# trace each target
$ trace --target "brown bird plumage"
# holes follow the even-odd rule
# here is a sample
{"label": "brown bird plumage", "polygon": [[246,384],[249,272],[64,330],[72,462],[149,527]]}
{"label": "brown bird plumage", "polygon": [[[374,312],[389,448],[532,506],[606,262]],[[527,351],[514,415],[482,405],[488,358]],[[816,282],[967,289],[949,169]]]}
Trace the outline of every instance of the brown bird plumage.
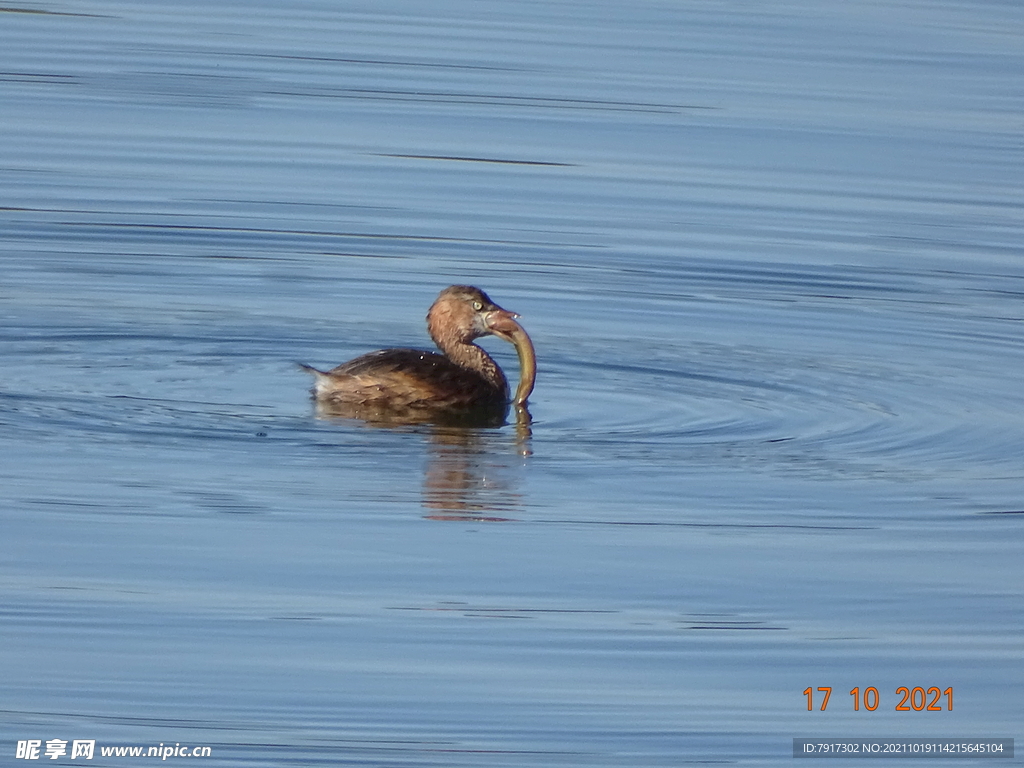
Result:
{"label": "brown bird plumage", "polygon": [[499,307],[479,288],[455,285],[442,291],[427,314],[428,332],[443,354],[411,349],[386,349],[362,355],[327,372],[303,365],[315,378],[313,394],[319,406],[326,411],[359,418],[422,421],[433,415],[463,413],[477,409],[506,409],[509,402],[508,382],[500,367],[474,340],[487,335],[495,335],[515,345],[520,360],[520,380],[513,402],[522,407],[533,390],[536,371],[535,355],[531,340],[517,320],[517,315]]}

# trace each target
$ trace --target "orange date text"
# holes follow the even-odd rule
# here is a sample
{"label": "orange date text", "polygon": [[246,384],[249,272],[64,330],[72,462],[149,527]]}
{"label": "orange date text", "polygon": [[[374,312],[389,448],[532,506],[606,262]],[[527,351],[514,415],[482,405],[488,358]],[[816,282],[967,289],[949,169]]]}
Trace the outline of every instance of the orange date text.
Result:
{"label": "orange date text", "polygon": [[[917,686],[913,687],[901,686],[895,689],[895,694],[898,699],[893,711],[903,712],[916,711],[928,711],[932,712],[953,710],[953,687],[942,689],[936,686],[929,687]],[[849,691],[854,711],[876,711],[881,703],[878,687],[870,686],[864,688],[856,687]],[[824,711],[828,707],[833,687],[823,686],[818,688],[808,687],[803,691],[807,704],[807,711],[819,710]]]}

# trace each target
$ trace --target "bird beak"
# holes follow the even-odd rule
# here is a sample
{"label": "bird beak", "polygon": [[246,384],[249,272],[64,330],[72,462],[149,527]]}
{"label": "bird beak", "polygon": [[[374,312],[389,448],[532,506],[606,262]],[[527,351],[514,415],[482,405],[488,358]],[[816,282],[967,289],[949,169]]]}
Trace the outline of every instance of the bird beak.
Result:
{"label": "bird beak", "polygon": [[511,342],[510,336],[517,331],[523,331],[517,320],[521,315],[499,308],[497,308],[485,314],[484,323],[488,331]]}
{"label": "bird beak", "polygon": [[485,325],[489,332],[513,344],[516,349],[520,364],[520,377],[518,387],[513,402],[519,407],[525,404],[535,385],[536,371],[536,357],[532,341],[526,331],[517,321],[518,314],[499,308],[486,314]]}

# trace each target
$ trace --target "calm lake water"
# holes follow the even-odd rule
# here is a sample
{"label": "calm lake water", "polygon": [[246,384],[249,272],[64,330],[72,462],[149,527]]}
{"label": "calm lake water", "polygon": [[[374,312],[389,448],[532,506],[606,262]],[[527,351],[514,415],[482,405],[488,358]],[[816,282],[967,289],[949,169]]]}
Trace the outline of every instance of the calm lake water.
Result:
{"label": "calm lake water", "polygon": [[[205,766],[568,766],[791,765],[793,737],[1024,737],[1024,9],[1016,2],[488,2],[52,2],[0,8],[0,764],[14,763],[18,740],[96,740],[95,766],[133,763],[99,756],[100,745],[209,745]],[[439,290],[452,282],[474,284],[523,317],[541,361],[530,424],[492,429],[386,428],[315,417],[297,360],[324,367],[383,346],[429,346],[422,317]],[[953,711],[896,711],[899,686],[954,689]],[[833,687],[828,709],[808,712],[805,688]],[[874,687],[879,708],[854,711],[850,689]],[[517,367],[511,346],[483,340],[508,370]],[[87,764],[66,754],[46,764]]]}

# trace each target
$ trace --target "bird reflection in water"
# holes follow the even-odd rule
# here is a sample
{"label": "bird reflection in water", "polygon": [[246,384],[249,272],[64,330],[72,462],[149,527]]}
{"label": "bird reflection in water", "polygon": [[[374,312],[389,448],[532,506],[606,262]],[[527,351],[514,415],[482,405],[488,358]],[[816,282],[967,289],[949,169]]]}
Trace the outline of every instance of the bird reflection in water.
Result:
{"label": "bird reflection in water", "polygon": [[[502,467],[491,450],[493,429],[505,425],[511,405],[515,410],[516,452],[521,458],[530,455],[531,418],[526,404],[535,384],[536,360],[531,338],[517,321],[518,315],[500,308],[479,288],[456,285],[442,291],[427,314],[428,332],[443,354],[410,349],[388,349],[366,354],[325,372],[302,364],[315,378],[312,392],[318,416],[325,418],[358,419],[372,426],[391,427],[423,425],[430,429],[431,458],[424,476],[424,502],[430,519],[507,520],[498,513],[518,507],[518,496],[502,478]],[[491,356],[472,341],[491,334],[512,343],[520,360],[520,376],[515,396],[510,399],[507,377]]]}
{"label": "bird reflection in water", "polygon": [[423,503],[426,518],[436,520],[498,522],[510,521],[523,502],[522,495],[517,489],[519,477],[513,456],[525,457],[529,455],[529,424],[520,420],[516,426],[516,452],[498,450],[506,443],[503,435],[491,430],[484,430],[435,427],[430,434],[430,456],[423,478]]}

